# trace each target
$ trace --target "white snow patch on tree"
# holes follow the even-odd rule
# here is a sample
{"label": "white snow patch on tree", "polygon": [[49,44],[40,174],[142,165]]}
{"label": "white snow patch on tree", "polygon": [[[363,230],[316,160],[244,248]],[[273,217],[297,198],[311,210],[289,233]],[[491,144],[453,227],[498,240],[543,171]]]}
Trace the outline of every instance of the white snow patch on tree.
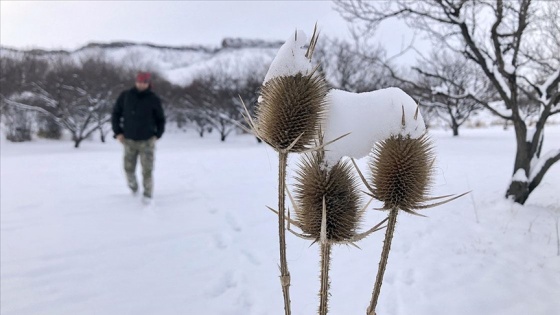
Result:
{"label": "white snow patch on tree", "polygon": [[[348,133],[349,135],[326,146],[326,164],[332,166],[343,156],[359,159],[368,155],[376,142],[386,139],[393,135],[409,135],[413,138],[418,138],[426,132],[425,124],[420,112],[417,112],[417,104],[411,97],[399,88],[388,88],[370,92],[355,93],[339,90],[331,90],[328,95],[328,110],[322,129],[324,133],[324,143],[328,142]],[[405,126],[402,125],[403,109],[404,110]]]}
{"label": "white snow patch on tree", "polygon": [[532,182],[535,178],[541,171],[543,167],[544,167],[548,160],[552,159],[556,156],[560,154],[560,149],[556,150],[553,150],[549,151],[545,154],[536,160],[534,158],[531,162],[531,172],[530,176],[528,180]]}
{"label": "white snow patch on tree", "polygon": [[515,173],[512,178],[512,182],[527,182],[528,180],[526,175],[525,170],[520,168]]}
{"label": "white snow patch on tree", "polygon": [[550,75],[547,79],[539,88],[542,94],[546,94],[546,91],[552,84],[557,77],[560,76],[560,69],[557,69],[555,72]]}

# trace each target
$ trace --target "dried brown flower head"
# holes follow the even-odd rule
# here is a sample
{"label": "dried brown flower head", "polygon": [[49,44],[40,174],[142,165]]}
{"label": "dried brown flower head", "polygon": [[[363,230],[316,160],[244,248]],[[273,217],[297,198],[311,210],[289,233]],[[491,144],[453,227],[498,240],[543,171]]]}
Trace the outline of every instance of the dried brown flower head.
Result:
{"label": "dried brown flower head", "polygon": [[296,220],[299,226],[305,234],[316,240],[320,240],[323,215],[323,197],[325,202],[326,214],[326,240],[332,243],[353,241],[361,218],[360,204],[361,198],[357,188],[358,184],[349,163],[340,161],[329,169],[323,166],[322,153],[314,153],[302,159],[296,178],[295,198],[298,205],[296,209]]}
{"label": "dried brown flower head", "polygon": [[324,114],[328,89],[327,84],[323,76],[316,72],[309,75],[298,74],[294,76],[277,77],[267,81],[261,90],[261,100],[256,109],[256,115],[255,126],[259,137],[277,150],[286,150],[297,140],[289,152],[301,152],[310,144],[317,133],[320,121]]}
{"label": "dried brown flower head", "polygon": [[411,213],[415,209],[422,209],[426,201],[430,200],[427,196],[432,183],[434,155],[432,144],[429,138],[425,136],[415,139],[405,136],[397,135],[380,142],[374,149],[373,158],[369,163],[371,172],[371,186],[374,190],[374,194],[377,199],[383,202],[383,209],[393,209],[397,208]]}

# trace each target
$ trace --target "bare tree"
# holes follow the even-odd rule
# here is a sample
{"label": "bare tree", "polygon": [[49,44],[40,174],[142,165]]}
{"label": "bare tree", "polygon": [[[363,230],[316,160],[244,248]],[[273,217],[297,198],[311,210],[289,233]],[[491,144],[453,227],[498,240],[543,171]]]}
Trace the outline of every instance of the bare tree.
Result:
{"label": "bare tree", "polygon": [[161,99],[165,112],[167,121],[174,121],[177,123],[177,127],[182,128],[188,121],[184,94],[184,88],[174,84],[164,79],[162,75],[158,75],[156,71],[152,84],[153,88]]}
{"label": "bare tree", "polygon": [[39,113],[36,117],[38,127],[37,134],[38,137],[50,139],[60,139],[62,136],[62,129],[58,123],[49,115]]}
{"label": "bare tree", "polygon": [[18,98],[22,95],[26,85],[30,80],[34,80],[43,77],[49,67],[47,63],[24,54],[2,50],[2,54],[0,58],[0,104],[2,108],[2,117],[7,129],[6,136],[8,140],[16,142],[26,141],[30,141],[32,137],[32,128],[34,117],[28,108],[18,107],[15,103],[9,101],[10,98]]}
{"label": "bare tree", "polygon": [[[87,108],[92,117],[91,129],[99,131],[101,141],[105,143],[106,134],[110,131],[110,126],[109,122],[114,101],[117,97],[120,91],[124,89],[127,78],[132,77],[129,71],[121,71],[112,64],[107,61],[101,56],[92,56],[82,60],[75,75],[76,79],[73,84],[78,91],[82,91],[86,94],[82,99],[82,106]],[[87,129],[83,128],[84,135]],[[85,117],[90,117],[86,113]],[[83,138],[87,138],[88,134]]]}
{"label": "bare tree", "polygon": [[21,142],[30,141],[32,138],[32,125],[33,119],[32,114],[30,111],[13,106],[10,106],[5,104],[2,107],[2,116],[6,130],[6,140],[13,142]]}
{"label": "bare tree", "polygon": [[389,86],[390,79],[385,69],[378,66],[379,61],[382,60],[384,52],[380,47],[370,47],[364,52],[359,45],[353,45],[347,41],[326,38],[328,39],[323,39],[324,44],[315,51],[315,57],[321,65],[326,78],[330,85],[334,88],[359,93],[378,89]]}
{"label": "bare tree", "polygon": [[[61,58],[50,60],[47,72],[43,73],[24,72],[26,78],[18,90],[2,99],[9,105],[25,109],[37,111],[51,116],[57,123],[70,132],[76,148],[78,148],[81,142],[97,130],[104,127],[110,119],[110,107],[116,92],[123,87],[120,71],[108,63],[99,59],[87,59],[77,63]],[[23,62],[23,67],[31,70],[38,61],[32,58]]]}
{"label": "bare tree", "polygon": [[[491,102],[469,91],[469,97],[482,104],[496,115],[506,120],[511,121],[515,129],[517,147],[511,182],[505,196],[522,205],[538,185],[551,166],[560,159],[560,147],[543,154],[541,150],[544,137],[544,130],[547,119],[552,115],[560,113],[560,41],[559,14],[560,4],[556,2],[536,2],[529,0],[510,1],[456,0],[445,0],[374,2],[356,0],[350,1],[335,0],[337,9],[347,21],[360,23],[366,32],[374,31],[381,22],[391,18],[400,18],[410,26],[429,35],[438,48],[460,53],[479,67],[498,94],[504,110],[495,107],[496,102]],[[530,104],[532,108],[537,108],[537,123],[533,126],[528,126],[522,111],[523,104]]]}
{"label": "bare tree", "polygon": [[235,100],[235,90],[233,86],[234,82],[227,80],[223,77],[218,77],[212,74],[205,77],[194,80],[190,87],[190,95],[193,99],[192,104],[195,105],[193,117],[198,117],[200,122],[206,122],[214,128],[220,133],[220,140],[225,141],[228,135],[237,128],[236,122],[241,121],[241,108],[238,101]]}
{"label": "bare tree", "polygon": [[[237,91],[238,95],[243,102],[240,107],[244,105],[247,109],[252,117],[254,117],[256,108],[258,104],[258,97],[266,72],[265,73],[266,68],[262,68],[260,72],[258,71],[246,73],[243,79],[239,80],[239,84],[237,86]],[[245,119],[243,119],[238,123],[245,127],[245,130],[250,130],[250,127]],[[257,143],[262,143],[262,140],[256,136]]]}
{"label": "bare tree", "polygon": [[244,124],[242,99],[250,112],[254,111],[257,101],[257,91],[260,87],[265,75],[266,68],[264,64],[260,67],[256,65],[249,66],[248,69],[239,69],[233,72],[226,70],[231,68],[223,63],[207,71],[204,76],[201,76],[194,80],[189,86],[185,88],[184,103],[190,107],[189,113],[189,117],[195,124],[201,137],[209,125],[220,133],[221,142],[226,140],[227,136]]}
{"label": "bare tree", "polygon": [[419,102],[420,106],[424,106],[450,127],[454,136],[459,136],[459,127],[465,123],[473,113],[481,109],[482,105],[469,95],[473,94],[488,100],[492,97],[492,91],[489,91],[489,84],[484,75],[473,63],[459,55],[453,54],[443,51],[434,51],[429,58],[422,59],[419,66],[413,68],[419,76],[416,83],[412,83],[411,93]]}

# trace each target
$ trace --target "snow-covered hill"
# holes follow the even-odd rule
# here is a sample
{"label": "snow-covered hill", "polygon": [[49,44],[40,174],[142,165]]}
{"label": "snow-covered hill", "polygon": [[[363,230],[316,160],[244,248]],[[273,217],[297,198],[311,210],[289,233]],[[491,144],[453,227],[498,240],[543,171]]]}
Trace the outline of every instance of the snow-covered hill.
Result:
{"label": "snow-covered hill", "polygon": [[194,46],[170,47],[144,43],[117,42],[111,43],[92,43],[73,51],[57,51],[35,50],[23,51],[0,46],[0,56],[20,56],[25,52],[46,59],[54,57],[70,58],[76,60],[90,56],[103,56],[113,63],[134,69],[145,69],[156,72],[171,82],[182,85],[188,84],[196,76],[207,71],[226,71],[232,78],[250,72],[264,73],[276,54],[282,42],[270,42],[259,40],[251,40],[231,38],[226,38],[222,42],[220,47]]}

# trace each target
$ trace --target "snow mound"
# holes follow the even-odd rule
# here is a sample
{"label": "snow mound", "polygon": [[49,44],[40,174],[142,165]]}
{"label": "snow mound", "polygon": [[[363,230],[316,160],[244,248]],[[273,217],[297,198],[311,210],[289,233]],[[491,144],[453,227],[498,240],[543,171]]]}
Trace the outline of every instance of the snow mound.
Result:
{"label": "snow mound", "polygon": [[276,56],[272,62],[266,75],[263,84],[272,79],[277,77],[290,76],[294,76],[300,73],[304,75],[307,75],[311,73],[313,69],[311,62],[305,55],[308,49],[304,47],[307,43],[307,36],[303,31],[297,30],[295,34],[290,36],[284,44],[280,48]]}
{"label": "snow mound", "polygon": [[[326,161],[328,165],[333,165],[343,156],[359,159],[368,155],[375,143],[394,135],[409,135],[413,138],[417,138],[426,132],[425,124],[421,115],[417,110],[417,104],[411,97],[399,88],[389,88],[369,92],[355,93],[339,90],[331,90],[328,95],[328,109],[323,127],[325,143],[333,140],[345,134],[350,134],[326,146]],[[405,122],[402,126],[403,110]]]}

